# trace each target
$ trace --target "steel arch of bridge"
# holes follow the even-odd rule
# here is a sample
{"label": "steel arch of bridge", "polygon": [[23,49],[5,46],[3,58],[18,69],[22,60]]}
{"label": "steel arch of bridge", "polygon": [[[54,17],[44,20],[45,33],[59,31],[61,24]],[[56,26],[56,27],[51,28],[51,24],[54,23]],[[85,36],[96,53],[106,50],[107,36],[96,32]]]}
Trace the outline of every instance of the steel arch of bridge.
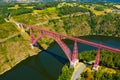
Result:
{"label": "steel arch of bridge", "polygon": [[[81,43],[85,44],[98,48],[98,50],[94,64],[93,70],[94,69],[98,69],[99,65],[100,57],[100,50],[103,49],[115,52],[120,53],[120,49],[118,49],[107,46],[93,42],[85,40],[82,39],[69,36],[68,36],[61,34],[46,30],[44,30],[44,29],[33,26],[28,25],[24,24],[22,24],[24,28],[25,27],[26,27],[30,29],[30,41],[32,45],[36,44],[41,37],[45,36],[53,38],[58,44],[64,52],[70,62],[71,66],[75,66],[78,62],[78,48],[77,43]],[[72,52],[67,45],[62,41],[62,38],[68,39],[74,41],[74,48]],[[36,38],[34,35],[33,29],[38,30],[39,32],[39,33]]]}

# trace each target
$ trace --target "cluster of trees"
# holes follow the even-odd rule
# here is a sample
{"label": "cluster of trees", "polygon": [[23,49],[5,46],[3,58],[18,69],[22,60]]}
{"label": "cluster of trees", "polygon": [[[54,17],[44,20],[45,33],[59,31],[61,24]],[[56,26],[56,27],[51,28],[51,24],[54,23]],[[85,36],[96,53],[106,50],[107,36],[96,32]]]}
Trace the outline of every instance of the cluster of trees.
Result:
{"label": "cluster of trees", "polygon": [[49,2],[47,3],[41,4],[37,4],[33,5],[36,7],[32,8],[36,10],[41,10],[51,7],[56,7],[58,4],[58,2],[52,2],[54,3],[50,2]]}
{"label": "cluster of trees", "polygon": [[[100,69],[97,71],[90,73],[86,71],[87,72],[82,73],[82,80],[86,80],[86,78],[90,77],[91,74],[92,78],[91,76],[92,79],[90,80],[119,80],[120,78],[120,70],[119,72],[120,68],[120,64],[118,63],[120,63],[120,59],[118,58],[120,58],[120,54],[108,51],[103,50],[101,51],[100,60],[100,66],[103,66],[115,69],[116,71],[116,73],[101,72],[103,71],[101,70],[105,68],[104,67]],[[80,61],[85,62],[87,62],[95,60],[95,58],[97,51],[93,50],[95,51],[86,51],[79,54],[79,57]]]}
{"label": "cluster of trees", "polygon": [[87,23],[87,19],[90,18],[86,16],[89,16],[84,14],[80,16],[75,16],[67,18],[64,18],[62,19],[64,23],[64,26],[63,27],[68,35],[77,36],[89,35],[91,31],[89,24]]}
{"label": "cluster of trees", "polygon": [[32,13],[33,11],[33,9],[25,8],[12,9],[8,9],[8,7],[14,7],[15,6],[14,2],[12,5],[12,3],[8,4],[7,3],[3,5],[0,5],[1,6],[0,9],[0,23],[4,23],[6,21],[4,19],[8,17],[8,14],[12,13],[11,14],[12,16],[24,14],[28,13]]}
{"label": "cluster of trees", "polygon": [[73,73],[74,69],[73,68],[69,68],[67,63],[65,66],[64,64],[64,67],[62,69],[62,73],[59,77],[58,80],[71,80],[71,77]]}
{"label": "cluster of trees", "polygon": [[116,71],[116,73],[102,72],[102,69],[97,70],[99,71],[94,71],[90,73],[90,72],[87,71],[82,73],[81,76],[81,80],[120,80],[120,72],[118,71]]}
{"label": "cluster of trees", "polygon": [[2,7],[4,8],[0,8],[0,23],[4,23],[5,22],[4,18],[6,18],[8,13],[9,13],[9,12],[6,7]]}
{"label": "cluster of trees", "polygon": [[[120,69],[120,65],[119,62],[120,64],[120,60],[119,57],[120,59],[120,54],[108,51],[102,50],[101,49],[100,61],[100,65],[105,66],[111,68]],[[95,58],[97,51],[87,51],[80,53],[79,56],[80,61],[87,62],[95,60]]]}
{"label": "cluster of trees", "polygon": [[[75,35],[82,36],[79,34],[83,34],[85,35],[84,33],[87,33],[86,35],[94,35],[92,34],[96,35],[94,34],[99,35],[114,36],[120,36],[120,21],[119,23],[120,19],[120,14],[116,14],[110,13],[109,14],[97,16],[93,14],[92,16],[87,14],[82,14],[78,16],[74,16],[65,18],[62,18],[63,22],[64,22],[64,26],[63,27],[68,34],[74,34],[72,33],[76,30],[75,29],[80,30],[78,31],[74,32],[77,34]],[[88,33],[89,32],[89,34]]]}
{"label": "cluster of trees", "polygon": [[117,9],[116,8],[114,5],[114,4],[107,3],[109,4],[104,4],[104,7],[113,9]]}
{"label": "cluster of trees", "polygon": [[0,24],[4,23],[5,21],[3,16],[1,14],[0,16]]}
{"label": "cluster of trees", "polygon": [[67,6],[63,6],[59,8],[57,8],[58,12],[58,15],[63,15],[72,14],[78,12],[84,12],[82,13],[87,12],[88,12],[90,11],[86,9],[78,6],[69,6],[65,5]]}
{"label": "cluster of trees", "polygon": [[20,8],[16,9],[12,9],[8,11],[14,16],[15,15],[19,15],[28,13],[32,13],[33,11],[33,9],[25,8]]}
{"label": "cluster of trees", "polygon": [[119,19],[120,15],[118,14],[107,14],[105,15],[97,16],[93,16],[89,18],[88,17],[88,22],[90,25],[93,31],[93,33],[107,35],[114,35],[112,36],[117,35],[119,36],[120,34],[120,22],[119,24],[120,18]]}
{"label": "cluster of trees", "polygon": [[99,11],[104,11],[104,7],[102,6],[97,6],[93,9]]}
{"label": "cluster of trees", "polygon": [[6,2],[2,3],[0,1],[0,8],[7,7],[12,7],[16,4],[14,3],[4,3]]}

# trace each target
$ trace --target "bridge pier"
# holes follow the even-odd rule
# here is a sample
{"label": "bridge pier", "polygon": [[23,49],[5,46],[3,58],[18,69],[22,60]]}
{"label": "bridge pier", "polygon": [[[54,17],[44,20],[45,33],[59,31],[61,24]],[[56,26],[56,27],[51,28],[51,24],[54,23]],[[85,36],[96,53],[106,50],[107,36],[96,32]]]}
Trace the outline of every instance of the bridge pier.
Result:
{"label": "bridge pier", "polygon": [[93,65],[95,66],[91,69],[95,70],[98,70],[99,66],[100,65]]}
{"label": "bridge pier", "polygon": [[30,44],[31,48],[34,49],[34,45],[32,44]]}
{"label": "bridge pier", "polygon": [[72,68],[76,66],[76,65],[79,61],[80,60],[76,59],[70,62],[70,68]]}
{"label": "bridge pier", "polygon": [[33,35],[33,30],[30,26],[30,40],[31,44],[30,44],[32,48],[37,47],[39,47],[38,41],[43,35],[40,31],[39,34],[35,39],[34,33]]}
{"label": "bridge pier", "polygon": [[25,32],[25,31],[22,24],[20,23],[16,23],[16,24],[21,31],[21,32]]}
{"label": "bridge pier", "polygon": [[33,50],[34,47],[38,47],[38,43],[33,43],[35,44],[30,44],[30,45]]}
{"label": "bridge pier", "polygon": [[75,41],[74,44],[74,48],[72,56],[72,61],[70,62],[70,66],[71,68],[75,66],[79,61],[78,56],[78,50],[77,41]]}
{"label": "bridge pier", "polygon": [[76,67],[74,66],[79,62],[78,57],[78,52],[77,41],[75,41],[74,46],[73,55],[72,53],[68,46],[59,38],[54,39],[56,40],[56,41],[59,45],[66,55],[68,59],[70,62],[70,68]]}
{"label": "bridge pier", "polygon": [[96,59],[94,63],[94,65],[92,69],[94,70],[98,70],[99,66],[100,58],[100,48],[98,48],[98,53],[97,51]]}

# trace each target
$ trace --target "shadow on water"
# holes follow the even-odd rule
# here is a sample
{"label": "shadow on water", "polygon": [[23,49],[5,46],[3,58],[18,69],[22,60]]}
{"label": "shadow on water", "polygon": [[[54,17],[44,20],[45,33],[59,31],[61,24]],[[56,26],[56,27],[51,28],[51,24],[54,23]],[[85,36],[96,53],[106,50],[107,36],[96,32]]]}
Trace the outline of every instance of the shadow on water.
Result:
{"label": "shadow on water", "polygon": [[52,52],[47,50],[42,50],[48,54],[50,54],[52,56],[61,63],[64,64],[69,61],[67,60],[69,59],[67,59],[55,54],[55,53]]}
{"label": "shadow on water", "polygon": [[23,61],[14,67],[9,71],[8,71],[2,75],[0,76],[0,80],[54,80],[54,76],[53,78],[47,71],[45,67],[45,66],[41,60],[38,56],[34,56],[32,57],[31,57],[27,59],[24,61]]}
{"label": "shadow on water", "polygon": [[[69,61],[65,58],[59,55],[58,55],[55,53],[48,50],[44,50],[39,44],[35,45],[37,47],[43,51],[38,54],[40,55],[33,56],[28,58],[20,63],[14,67],[9,71],[8,71],[2,75],[0,75],[0,80],[34,80],[32,79],[39,80],[55,80],[57,79],[59,74],[60,74],[61,69],[64,64],[68,62]],[[54,61],[50,60],[53,58],[50,58],[53,57]],[[58,69],[53,71],[51,69]],[[44,63],[47,61],[49,63]],[[58,61],[57,63],[55,62]],[[48,56],[52,56],[50,57]],[[52,73],[54,74],[51,74]],[[53,76],[54,75],[56,76]]]}
{"label": "shadow on water", "polygon": [[[31,64],[28,63],[27,65],[29,69],[30,68],[37,72],[42,76],[44,77],[44,80],[47,80],[52,79],[53,80],[54,78],[48,74],[48,73],[43,63],[39,57],[40,56],[35,56],[33,59],[33,63]],[[42,73],[42,74],[41,75],[41,73]]]}
{"label": "shadow on water", "polygon": [[[68,59],[65,58],[56,54],[56,53],[46,50],[44,50],[44,49],[38,42],[36,46],[37,47],[41,50],[43,51],[41,52],[44,52],[50,55],[60,62],[60,63],[64,64],[69,61],[68,60]],[[55,43],[54,41],[51,45],[55,44]]]}

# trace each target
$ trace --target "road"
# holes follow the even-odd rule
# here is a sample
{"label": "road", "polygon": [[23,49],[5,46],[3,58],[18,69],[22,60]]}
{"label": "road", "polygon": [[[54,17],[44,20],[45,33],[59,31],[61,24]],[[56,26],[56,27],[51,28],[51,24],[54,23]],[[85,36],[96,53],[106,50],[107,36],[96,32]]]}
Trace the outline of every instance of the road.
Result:
{"label": "road", "polygon": [[86,67],[87,66],[83,63],[80,62],[75,66],[74,70],[71,80],[75,80],[79,77],[82,72]]}

